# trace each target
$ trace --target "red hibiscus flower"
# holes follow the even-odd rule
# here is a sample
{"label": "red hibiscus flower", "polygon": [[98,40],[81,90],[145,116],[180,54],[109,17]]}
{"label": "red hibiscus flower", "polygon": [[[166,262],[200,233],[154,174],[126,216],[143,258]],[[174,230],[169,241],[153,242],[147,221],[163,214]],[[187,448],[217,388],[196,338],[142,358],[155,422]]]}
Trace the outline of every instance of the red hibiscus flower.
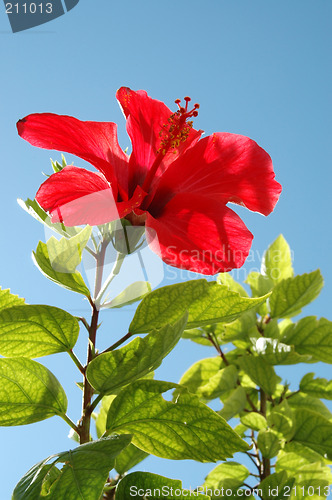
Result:
{"label": "red hibiscus flower", "polygon": [[252,140],[243,136],[227,133],[219,133],[200,139],[202,132],[194,129],[191,118],[197,116],[198,104],[188,110],[190,98],[185,98],[185,108],[179,100],[175,101],[179,109],[174,113],[163,103],[149,97],[145,91],[135,91],[122,87],[116,95],[126,118],[126,127],[132,143],[132,153],[128,156],[118,145],[116,123],[80,121],[72,117],[46,113],[29,115],[17,123],[19,135],[34,146],[71,153],[92,164],[98,173],[74,166],[67,166],[47,179],[38,190],[36,199],[43,209],[50,213],[53,222],[62,222],[68,226],[85,224],[98,225],[125,217],[134,225],[145,225],[147,238],[151,247],[167,264],[205,274],[213,274],[230,270],[241,266],[247,258],[253,237],[242,221],[226,204],[231,202],[245,206],[249,209],[267,215],[273,210],[281,191],[281,185],[276,181],[270,156]]}

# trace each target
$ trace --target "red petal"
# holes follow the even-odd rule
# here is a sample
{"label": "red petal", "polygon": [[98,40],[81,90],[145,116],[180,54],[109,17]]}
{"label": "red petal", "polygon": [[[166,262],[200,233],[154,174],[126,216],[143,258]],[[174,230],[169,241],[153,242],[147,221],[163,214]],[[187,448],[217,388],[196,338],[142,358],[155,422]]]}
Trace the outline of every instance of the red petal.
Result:
{"label": "red petal", "polygon": [[[116,96],[127,120],[126,128],[131,140],[133,150],[130,159],[130,184],[132,188],[138,184],[142,184],[147,172],[151,167],[156,157],[161,144],[161,139],[159,133],[163,130],[163,126],[168,124],[168,120],[172,112],[163,102],[150,98],[144,90],[134,91],[126,87],[122,87],[117,92]],[[197,142],[203,132],[192,129],[186,141],[180,145],[175,155],[173,150],[168,152],[161,163],[155,177],[160,176],[176,158],[192,145]]]}
{"label": "red petal", "polygon": [[71,226],[84,224],[95,225],[103,224],[123,217],[141,204],[143,193],[141,189],[136,190],[133,198],[129,201],[117,203],[114,198],[112,191],[109,184],[101,174],[72,166],[67,166],[61,171],[52,175],[42,184],[37,193],[36,199],[43,209],[47,211],[51,214],[52,222],[62,222],[67,226]]}
{"label": "red petal", "polygon": [[117,125],[113,123],[101,122],[81,121],[75,118],[68,116],[64,116],[48,113],[42,114],[32,114],[21,120],[17,123],[18,132],[20,136],[31,144],[35,146],[47,149],[53,149],[70,153],[75,155],[87,161],[93,165],[104,174],[107,180],[112,183],[113,189],[116,189],[115,174],[122,185],[126,189],[128,170],[128,157],[119,146],[117,138]]}
{"label": "red petal", "polygon": [[156,191],[155,196],[156,203],[166,202],[174,193],[187,192],[210,196],[224,201],[237,203],[245,206],[249,209],[267,215],[273,210],[281,192],[281,185],[276,181],[270,156],[252,140],[244,136],[226,133],[216,133],[208,137],[202,139],[177,160],[172,165],[162,177]]}
{"label": "red petal", "polygon": [[231,270],[242,266],[249,252],[253,237],[240,218],[231,210],[222,203],[206,197],[188,194],[179,194],[174,197],[165,207],[161,215],[155,218],[148,213],[146,222],[148,242],[151,248],[161,257],[164,262],[173,266],[208,275]]}

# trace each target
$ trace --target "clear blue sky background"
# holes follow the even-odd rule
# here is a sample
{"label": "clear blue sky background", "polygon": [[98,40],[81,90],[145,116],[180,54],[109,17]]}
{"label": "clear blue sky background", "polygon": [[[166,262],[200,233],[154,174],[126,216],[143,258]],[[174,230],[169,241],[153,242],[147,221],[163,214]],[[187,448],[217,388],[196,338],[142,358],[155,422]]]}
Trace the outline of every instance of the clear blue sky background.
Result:
{"label": "clear blue sky background", "polygon": [[[259,267],[261,251],[282,232],[294,251],[294,265],[297,273],[309,272],[319,267],[325,279],[325,287],[317,301],[306,312],[331,318],[332,274],[331,263],[331,92],[332,84],[331,61],[331,33],[332,3],[328,0],[299,0],[271,2],[265,0],[145,1],[80,0],[78,6],[60,18],[33,30],[16,34],[11,33],[4,7],[0,6],[1,99],[0,112],[1,192],[1,285],[26,298],[29,303],[46,303],[65,308],[74,314],[89,312],[81,298],[47,281],[32,264],[31,251],[44,236],[43,228],[18,207],[16,197],[32,198],[43,179],[41,171],[49,171],[49,157],[59,158],[60,154],[32,148],[17,136],[15,124],[18,119],[32,112],[52,112],[72,115],[81,119],[119,122],[120,143],[125,147],[130,144],[125,132],[125,123],[114,96],[117,88],[123,85],[146,90],[172,107],[174,99],[189,95],[202,106],[194,125],[209,134],[215,131],[227,131],[250,136],[269,152],[274,162],[277,179],[283,184],[283,192],[274,213],[267,218],[239,209],[239,213],[255,236],[252,248],[256,259],[245,268]],[[0,429],[2,448],[0,456],[0,499],[7,500],[18,479],[35,463],[49,455],[71,447],[65,423],[54,418],[28,427]],[[214,466],[149,458],[139,468],[184,480],[185,486],[201,484],[205,475]],[[182,341],[165,362],[159,373],[160,378],[176,381],[195,359],[214,355],[212,350]],[[58,355],[42,360],[59,378],[70,398],[69,415],[77,421],[80,411],[80,392],[72,382],[79,379],[68,357]],[[125,332],[133,313],[132,309],[106,315],[102,343],[105,347]],[[290,369],[282,374],[296,385],[300,373]],[[81,346],[86,342],[84,337],[77,350],[80,356],[85,356]],[[317,373],[324,374],[324,366],[318,366]]]}

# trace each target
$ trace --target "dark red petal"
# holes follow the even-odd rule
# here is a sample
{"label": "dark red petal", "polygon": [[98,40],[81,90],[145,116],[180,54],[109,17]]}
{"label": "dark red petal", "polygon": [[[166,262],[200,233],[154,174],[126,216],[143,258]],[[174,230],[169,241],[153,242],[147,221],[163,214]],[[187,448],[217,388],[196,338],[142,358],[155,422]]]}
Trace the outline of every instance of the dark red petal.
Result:
{"label": "dark red petal", "polygon": [[216,133],[201,140],[191,148],[175,162],[170,167],[161,179],[156,191],[154,204],[165,202],[175,193],[186,192],[209,196],[228,202],[228,201],[243,205],[249,209],[267,215],[273,210],[281,192],[281,185],[276,181],[270,156],[252,140],[244,136],[226,133]]}
{"label": "dark red petal", "polygon": [[223,204],[207,197],[188,194],[178,194],[166,205],[161,215],[155,218],[149,213],[146,222],[147,236],[150,247],[161,257],[164,262],[173,266],[208,275],[231,270],[242,266],[249,252],[253,237],[240,218],[230,209]]}
{"label": "dark red petal", "polygon": [[142,190],[138,189],[131,200],[124,202],[116,203],[109,183],[106,180],[101,174],[72,166],[67,166],[61,171],[52,175],[42,184],[37,193],[36,199],[43,209],[49,212],[52,218],[52,222],[62,222],[67,226],[71,226],[84,224],[95,225],[103,224],[123,217],[134,208],[140,205],[143,195]]}
{"label": "dark red petal", "polygon": [[34,146],[47,149],[52,149],[67,152],[75,155],[87,161],[93,165],[104,174],[107,180],[112,183],[114,190],[116,186],[115,176],[126,190],[128,170],[128,157],[119,146],[117,138],[117,126],[115,123],[83,121],[69,116],[64,116],[48,113],[42,114],[32,114],[21,120],[17,123],[18,132],[20,136]]}
{"label": "dark red petal", "polygon": [[[130,184],[132,188],[138,184],[142,184],[147,172],[151,167],[156,157],[161,144],[160,133],[165,125],[169,125],[168,119],[173,112],[162,102],[151,98],[144,90],[134,91],[126,87],[122,87],[117,92],[116,96],[127,120],[127,131],[132,143],[133,150],[130,159]],[[192,129],[186,141],[180,144],[178,151],[171,150],[167,153],[162,161],[156,174],[157,179],[176,158],[192,145],[197,142],[203,132]]]}

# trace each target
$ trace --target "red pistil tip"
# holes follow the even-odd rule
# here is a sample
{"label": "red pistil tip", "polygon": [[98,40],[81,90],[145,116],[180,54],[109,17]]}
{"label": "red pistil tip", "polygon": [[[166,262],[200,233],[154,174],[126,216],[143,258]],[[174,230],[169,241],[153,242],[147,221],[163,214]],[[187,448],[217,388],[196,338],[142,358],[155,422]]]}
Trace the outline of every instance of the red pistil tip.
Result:
{"label": "red pistil tip", "polygon": [[188,108],[188,103],[192,100],[189,96],[184,97],[185,107],[181,106],[181,100],[177,99],[174,101],[177,105],[179,109],[169,117],[167,123],[162,125],[162,128],[159,133],[161,139],[160,146],[156,153],[164,156],[168,150],[174,150],[175,154],[181,143],[186,141],[193,126],[193,121],[189,121],[189,117],[198,117],[198,112],[199,104],[196,103],[190,111]]}

